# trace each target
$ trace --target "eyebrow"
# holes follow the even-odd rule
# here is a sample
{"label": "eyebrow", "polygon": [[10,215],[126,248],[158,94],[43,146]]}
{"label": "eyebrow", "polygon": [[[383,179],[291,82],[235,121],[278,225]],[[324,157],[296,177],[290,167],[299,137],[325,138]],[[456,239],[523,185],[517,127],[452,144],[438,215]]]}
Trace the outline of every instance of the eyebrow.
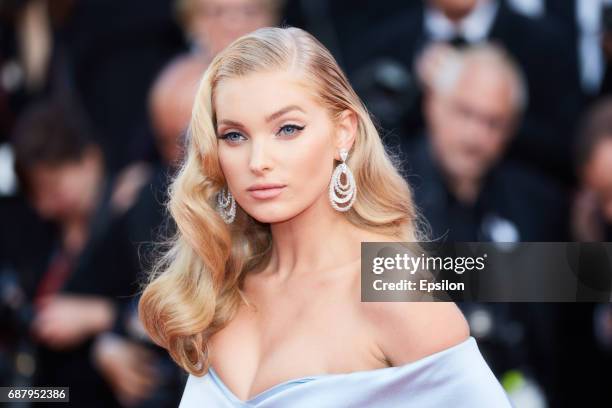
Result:
{"label": "eyebrow", "polygon": [[[296,110],[305,113],[303,109],[296,105],[289,105],[266,117],[265,120],[266,122],[270,122],[287,113]],[[222,125],[223,124],[231,126],[242,126],[242,124],[232,120],[224,119],[220,121],[219,120],[218,125]]]}

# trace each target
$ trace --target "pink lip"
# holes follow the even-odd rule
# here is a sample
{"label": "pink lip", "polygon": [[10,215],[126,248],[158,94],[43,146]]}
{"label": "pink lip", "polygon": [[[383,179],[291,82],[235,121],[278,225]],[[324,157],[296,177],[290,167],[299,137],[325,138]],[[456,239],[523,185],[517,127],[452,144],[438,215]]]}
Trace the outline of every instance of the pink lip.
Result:
{"label": "pink lip", "polygon": [[257,199],[265,199],[272,198],[277,196],[281,193],[284,188],[284,186],[278,186],[280,187],[268,188],[264,188],[260,189],[248,190],[251,195],[251,196]]}

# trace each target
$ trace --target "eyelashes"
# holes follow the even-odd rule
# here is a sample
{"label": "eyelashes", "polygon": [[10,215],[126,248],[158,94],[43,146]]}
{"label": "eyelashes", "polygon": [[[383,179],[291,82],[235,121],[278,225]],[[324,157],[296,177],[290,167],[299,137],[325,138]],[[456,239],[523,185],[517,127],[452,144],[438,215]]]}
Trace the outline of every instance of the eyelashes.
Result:
{"label": "eyelashes", "polygon": [[243,137],[240,133],[236,132],[228,132],[228,133],[218,136],[218,139],[227,140],[230,142],[234,143],[240,141],[238,140],[233,138],[233,136]]}
{"label": "eyelashes", "polygon": [[[277,133],[278,134],[282,132],[286,133],[285,134],[290,136],[300,132],[301,131],[306,127],[304,126],[293,125],[289,124],[290,125],[285,125],[281,127]],[[287,131],[291,130],[290,131],[290,132]]]}
{"label": "eyelashes", "polygon": [[[280,127],[276,133],[276,135],[283,134],[287,136],[293,136],[305,129],[305,125],[301,126],[292,124],[288,124]],[[245,141],[246,139],[240,132],[232,131],[224,134],[218,137],[219,139],[228,140],[228,142],[235,143],[240,142],[242,137]]]}

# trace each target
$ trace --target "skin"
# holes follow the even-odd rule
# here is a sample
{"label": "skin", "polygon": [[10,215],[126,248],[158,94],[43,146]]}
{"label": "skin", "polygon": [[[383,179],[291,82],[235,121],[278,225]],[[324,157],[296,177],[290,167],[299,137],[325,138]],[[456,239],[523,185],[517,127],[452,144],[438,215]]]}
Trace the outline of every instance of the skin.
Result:
{"label": "skin", "polygon": [[192,108],[199,81],[208,64],[205,60],[193,55],[187,55],[181,57],[169,64],[155,82],[149,97],[149,109],[156,138],[156,144],[164,162],[169,165],[174,165],[182,158],[181,138],[190,120]]}
{"label": "skin", "polygon": [[[206,68],[208,63],[198,55],[190,54],[180,57],[169,64],[162,72],[156,80],[149,95],[149,109],[151,122],[155,135],[155,141],[157,149],[160,154],[163,164],[174,170],[179,163],[183,155],[182,147],[184,134],[191,116],[191,111],[197,89],[198,82]],[[135,202],[145,183],[150,180],[152,167],[147,163],[140,161],[131,164],[121,171],[116,180],[111,202],[115,214],[121,214],[128,210]]]}
{"label": "skin", "polygon": [[200,48],[207,51],[209,55],[215,55],[236,39],[259,28],[276,25],[277,15],[265,4],[270,3],[262,0],[199,0],[190,22],[189,30]]}
{"label": "skin", "polygon": [[433,91],[428,95],[425,108],[430,140],[433,148],[433,153],[447,180],[447,185],[451,188],[458,199],[466,203],[471,203],[476,200],[482,179],[495,163],[501,158],[512,135],[517,114],[513,101],[512,84],[504,72],[497,67],[482,62],[474,61],[466,66],[452,89],[445,91]]}
{"label": "skin", "polygon": [[91,336],[111,328],[116,312],[112,303],[105,298],[94,296],[60,295],[51,295],[40,300],[37,306],[38,312],[30,328],[32,335],[39,341],[56,350],[65,350],[77,346]]}
{"label": "skin", "polygon": [[[181,139],[190,119],[198,82],[207,65],[207,61],[196,55],[186,55],[176,59],[165,68],[156,80],[149,95],[149,109],[156,138],[156,143],[164,163],[171,167],[176,165],[182,157]],[[126,407],[135,406],[151,395],[160,380],[160,375],[155,365],[156,356],[145,347],[131,340],[113,335],[106,334],[97,338],[94,344],[94,360],[99,370],[110,385],[119,401]],[[143,184],[149,179],[149,173],[139,174],[142,164],[131,165],[124,173],[126,182],[119,182],[122,191],[127,189],[126,200],[130,205]]]}
{"label": "skin", "polygon": [[608,138],[600,142],[594,150],[592,155],[585,167],[583,175],[584,185],[586,189],[594,193],[598,203],[601,212],[608,223],[612,223],[612,139]]}
{"label": "skin", "polygon": [[[40,164],[32,168],[27,175],[31,188],[30,199],[41,217],[59,224],[62,230],[64,249],[76,256],[81,252],[89,235],[88,224],[99,201],[103,175],[102,155],[98,148],[92,147],[85,151],[81,159],[56,165]],[[30,327],[30,333],[36,341],[56,350],[69,350],[112,328],[117,314],[115,303],[107,298],[98,296],[86,296],[58,293],[41,298],[36,305],[36,315]],[[116,336],[113,341],[95,341],[93,357],[98,368],[108,381],[119,400],[127,407],[134,406],[151,394],[159,376],[152,364],[154,357],[145,347]],[[126,194],[117,190],[126,190],[118,187],[113,196],[113,205],[117,205],[118,197]]]}
{"label": "skin", "polygon": [[129,407],[136,406],[145,399],[149,397],[159,383],[160,378],[157,367],[153,364],[157,358],[153,352],[144,346],[136,342],[110,333],[106,333],[95,340],[93,351],[94,363],[112,388],[116,396],[123,406]]}
{"label": "skin", "polygon": [[[459,22],[463,18],[469,14],[479,2],[479,0],[434,0],[429,0],[432,5],[441,11],[445,14],[447,18],[454,22]],[[480,0],[480,1],[484,2],[489,0]]]}
{"label": "skin", "polygon": [[92,146],[84,153],[82,159],[57,165],[40,163],[29,170],[27,175],[31,188],[30,200],[40,216],[45,219],[60,223],[67,230],[84,224],[94,210],[98,198],[102,169],[102,160],[100,150]]}
{"label": "skin", "polygon": [[[232,135],[219,141],[219,160],[228,185],[241,208],[259,221],[270,223],[273,239],[271,260],[262,270],[246,275],[243,290],[252,306],[242,305],[233,319],[209,340],[210,362],[225,383],[239,399],[246,400],[284,381],[311,375],[369,370],[407,363],[459,343],[469,335],[467,323],[455,303],[360,303],[360,242],[365,241],[393,241],[393,239],[357,228],[348,222],[345,214],[335,211],[328,202],[327,189],[339,147],[350,148],[354,142],[357,124],[354,112],[345,111],[336,122],[299,80],[297,75],[280,70],[225,80],[216,89],[213,104],[216,111],[218,136]],[[245,189],[257,182],[279,182],[287,185],[276,198],[262,201],[253,199]],[[265,118],[291,104],[300,107],[267,123]],[[305,129],[295,133],[282,126],[297,125]]]}
{"label": "skin", "polygon": [[[92,147],[85,151],[81,159],[57,165],[40,164],[30,169],[27,175],[31,187],[30,198],[34,207],[41,217],[59,224],[62,231],[63,246],[69,252],[76,255],[82,250],[88,235],[88,224],[99,199],[103,170],[101,154],[98,148]],[[56,349],[70,349],[90,337],[111,327],[116,313],[112,302],[105,298],[94,296],[85,296],[58,294],[42,298],[37,305],[37,314],[30,328],[32,336],[49,347]]]}

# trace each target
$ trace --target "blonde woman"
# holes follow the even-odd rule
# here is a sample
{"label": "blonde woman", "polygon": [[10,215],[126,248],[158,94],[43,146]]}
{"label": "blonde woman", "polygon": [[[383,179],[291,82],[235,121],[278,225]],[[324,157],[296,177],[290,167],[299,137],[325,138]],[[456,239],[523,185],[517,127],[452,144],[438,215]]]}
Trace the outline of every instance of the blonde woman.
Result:
{"label": "blonde woman", "polygon": [[169,209],[179,229],[172,245],[150,278],[139,305],[140,317],[152,339],[167,349],[176,362],[190,373],[180,407],[372,407],[510,406],[504,392],[483,359],[462,314],[454,303],[360,303],[360,243],[366,241],[414,241],[420,239],[410,190],[383,146],[372,120],[330,53],[308,33],[296,28],[263,28],[240,38],[215,57],[201,81],[191,119],[185,162],[171,185]]}

